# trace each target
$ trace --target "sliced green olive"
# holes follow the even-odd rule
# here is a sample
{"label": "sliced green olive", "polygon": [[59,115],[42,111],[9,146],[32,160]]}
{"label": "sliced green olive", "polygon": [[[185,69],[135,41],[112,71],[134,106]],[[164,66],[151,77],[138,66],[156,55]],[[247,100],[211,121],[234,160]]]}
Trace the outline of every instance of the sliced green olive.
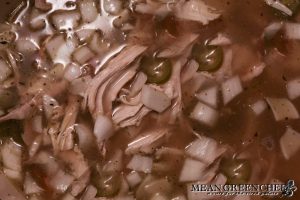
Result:
{"label": "sliced green olive", "polygon": [[22,144],[22,140],[23,142],[21,135],[23,131],[22,128],[21,122],[17,120],[9,120],[0,123],[0,139],[12,139],[16,142],[20,144]]}
{"label": "sliced green olive", "polygon": [[228,178],[228,183],[231,184],[237,184],[246,183],[249,179],[251,175],[251,165],[249,161],[245,159],[223,159],[220,165],[220,169],[223,174]]}
{"label": "sliced green olive", "polygon": [[280,0],[280,2],[290,9],[293,13],[294,15],[295,11],[296,13],[298,9],[300,4],[300,0]]}
{"label": "sliced green olive", "polygon": [[120,189],[121,185],[121,178],[119,174],[117,173],[103,173],[95,172],[95,170],[92,174],[92,182],[96,187],[98,191],[97,194],[97,196],[106,197],[111,197],[117,194]]}
{"label": "sliced green olive", "polygon": [[18,97],[17,92],[10,89],[0,89],[0,109],[8,109],[14,106],[18,103]]}
{"label": "sliced green olive", "polygon": [[164,83],[168,81],[172,73],[172,65],[170,60],[169,59],[150,57],[143,57],[141,61],[141,68],[143,72],[147,75],[147,80],[149,83],[153,83],[160,84]]}
{"label": "sliced green olive", "polygon": [[208,71],[210,72],[218,70],[221,66],[223,62],[223,51],[221,47],[219,46],[207,45],[203,45],[195,44],[192,50],[192,57],[198,62],[199,66],[198,71]]}

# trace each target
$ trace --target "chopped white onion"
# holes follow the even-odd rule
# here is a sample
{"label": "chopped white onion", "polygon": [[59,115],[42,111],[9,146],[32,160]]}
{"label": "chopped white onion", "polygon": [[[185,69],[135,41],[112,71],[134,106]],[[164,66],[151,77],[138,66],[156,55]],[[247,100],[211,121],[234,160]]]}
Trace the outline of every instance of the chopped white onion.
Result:
{"label": "chopped white onion", "polygon": [[284,29],[285,31],[285,36],[287,39],[296,40],[300,40],[300,23],[285,23]]}
{"label": "chopped white onion", "polygon": [[119,0],[104,0],[104,10],[108,13],[114,15],[118,14],[118,12],[119,14],[122,8],[122,2]]}
{"label": "chopped white onion", "polygon": [[167,109],[171,104],[171,100],[165,93],[154,88],[148,85],[144,85],[142,89],[142,93],[141,100],[144,105],[149,108],[155,111],[160,113]]}
{"label": "chopped white onion", "polygon": [[39,48],[37,44],[36,44],[32,41],[28,39],[18,39],[16,43],[16,46],[17,50],[21,52],[21,53],[25,53],[37,51]]}
{"label": "chopped white onion", "polygon": [[205,103],[210,106],[214,108],[217,108],[218,100],[218,87],[216,86],[212,86],[214,87],[211,87],[207,89],[203,90],[200,92],[196,94],[195,93],[196,98],[204,103]]}
{"label": "chopped white onion", "polygon": [[73,59],[80,64],[84,64],[89,60],[95,56],[95,54],[91,51],[89,47],[85,46],[83,46],[79,48],[74,51],[73,55]]}
{"label": "chopped white onion", "polygon": [[12,141],[10,140],[8,140],[1,148],[1,155],[3,164],[6,168],[17,171],[21,171],[22,169],[22,151],[21,147]]}
{"label": "chopped white onion", "polygon": [[201,180],[204,175],[207,166],[205,163],[195,160],[188,158],[184,161],[184,163],[179,177],[179,181],[182,182],[188,182]]}
{"label": "chopped white onion", "polygon": [[98,13],[98,11],[96,5],[97,4],[93,1],[95,0],[82,0],[84,1],[79,1],[79,6],[83,22],[88,23],[94,22],[97,17]]}
{"label": "chopped white onion", "polygon": [[134,171],[131,171],[126,177],[128,183],[131,188],[133,188],[139,184],[140,182],[141,184],[142,179],[138,172]]}
{"label": "chopped white onion", "polygon": [[196,74],[199,67],[199,64],[194,60],[190,60],[186,66],[184,68],[182,73],[181,74],[181,80],[182,84],[183,84],[192,79],[195,75]]}
{"label": "chopped white onion", "polygon": [[84,97],[85,94],[91,80],[92,79],[91,76],[85,76],[80,78],[79,78],[72,81],[70,86],[69,89],[72,94],[79,95],[83,97]]}
{"label": "chopped white onion", "polygon": [[74,63],[72,63],[68,65],[65,71],[64,76],[65,79],[71,82],[72,81],[75,79],[76,79],[81,75],[81,71],[80,66]]}
{"label": "chopped white onion", "polygon": [[0,59],[0,82],[1,82],[7,79],[12,73],[12,72],[8,64],[9,63],[7,63],[2,59]]}
{"label": "chopped white onion", "polygon": [[151,157],[149,157],[138,155],[134,155],[130,161],[127,165],[127,169],[128,168],[135,171],[140,171],[146,173],[151,173],[153,161]]}
{"label": "chopped white onion", "polygon": [[274,22],[270,24],[264,29],[263,36],[263,38],[270,39],[274,37],[278,32],[279,30],[283,28],[284,24],[281,22]]}
{"label": "chopped white onion", "polygon": [[280,142],[280,147],[285,159],[289,159],[293,156],[299,151],[300,147],[300,133],[299,133],[291,128],[292,127],[287,127],[287,128],[284,134],[280,139],[279,144]]}
{"label": "chopped white onion", "polygon": [[235,98],[236,96],[240,94],[243,90],[240,78],[237,76],[235,76],[231,78],[222,83],[222,89],[223,101],[224,105],[225,105]]}
{"label": "chopped white onion", "polygon": [[94,134],[96,137],[98,142],[100,142],[104,140],[106,140],[112,136],[114,132],[114,129],[112,121],[107,117],[103,115],[99,115],[96,119],[94,127]]}
{"label": "chopped white onion", "polygon": [[39,149],[43,142],[43,140],[42,135],[38,135],[33,141],[30,146],[29,150],[28,151],[29,156],[32,157],[37,153]]}
{"label": "chopped white onion", "polygon": [[267,107],[268,107],[266,102],[264,101],[266,100],[259,100],[257,101],[251,105],[250,106],[253,111],[256,115],[260,115],[263,111],[265,111]]}
{"label": "chopped white onion", "polygon": [[220,15],[221,14],[217,13],[215,9],[207,5],[202,1],[195,0],[191,0],[189,1],[179,1],[181,2],[177,4],[175,11],[175,15],[180,19],[196,21],[201,23],[205,25],[209,23],[211,21],[217,19]]}
{"label": "chopped white onion", "polygon": [[289,81],[286,86],[287,87],[287,91],[289,99],[293,100],[299,97],[300,95],[300,79],[296,79]]}
{"label": "chopped white onion", "polygon": [[225,152],[225,149],[224,148],[219,146],[217,142],[214,139],[203,136],[201,136],[201,138],[195,140],[187,146],[185,150],[186,150],[187,155],[188,155],[205,163],[208,165],[212,164],[213,162]]}
{"label": "chopped white onion", "polygon": [[32,177],[29,173],[26,173],[24,183],[24,191],[26,195],[35,194],[43,192],[43,190]]}
{"label": "chopped white onion", "polygon": [[290,16],[293,14],[292,10],[291,10],[286,6],[279,1],[277,0],[265,0],[266,3],[270,6]]}
{"label": "chopped white onion", "polygon": [[52,14],[52,20],[54,27],[58,30],[67,30],[76,28],[79,24],[80,17],[81,19],[80,13],[75,10],[70,10],[72,11],[58,11]]}
{"label": "chopped white onion", "polygon": [[287,119],[297,119],[299,118],[299,114],[296,108],[292,103],[291,101],[285,98],[266,98],[267,103],[268,103],[271,108],[274,115],[275,120],[278,121],[284,120]]}
{"label": "chopped white onion", "polygon": [[82,124],[78,124],[74,127],[78,138],[78,144],[80,148],[84,153],[89,152],[93,147],[94,142],[95,144],[95,138],[91,129],[88,127]]}
{"label": "chopped white onion", "polygon": [[200,102],[199,101],[190,115],[191,118],[198,121],[199,122],[205,125],[209,126],[213,126],[216,124],[219,115],[217,111],[209,106],[208,106],[205,104]]}
{"label": "chopped white onion", "polygon": [[93,185],[89,185],[86,189],[86,190],[83,195],[82,194],[81,200],[90,200],[95,198],[97,194],[97,190]]}
{"label": "chopped white onion", "polygon": [[63,193],[66,191],[75,179],[73,176],[67,173],[60,169],[59,169],[57,173],[53,176],[49,178],[51,178],[49,181],[49,186],[50,186],[58,192]]}

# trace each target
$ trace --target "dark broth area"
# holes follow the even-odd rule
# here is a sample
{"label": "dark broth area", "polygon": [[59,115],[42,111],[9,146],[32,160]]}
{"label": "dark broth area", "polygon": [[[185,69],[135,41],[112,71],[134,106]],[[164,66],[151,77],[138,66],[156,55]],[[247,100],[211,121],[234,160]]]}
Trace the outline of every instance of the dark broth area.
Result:
{"label": "dark broth area", "polygon": [[[125,150],[129,144],[141,130],[146,132],[154,127],[170,128],[172,135],[165,141],[163,146],[182,150],[196,138],[192,131],[211,137],[229,149],[227,156],[247,155],[254,170],[250,183],[269,183],[271,179],[278,179],[284,182],[291,179],[300,187],[300,172],[299,151],[287,161],[283,156],[279,144],[279,140],[284,133],[287,126],[291,126],[295,130],[300,130],[299,119],[288,119],[281,121],[275,121],[270,107],[257,117],[249,106],[260,99],[267,97],[287,98],[286,86],[287,82],[300,77],[300,41],[288,41],[278,35],[278,40],[271,44],[268,48],[261,37],[266,26],[274,21],[287,20],[299,22],[297,15],[289,18],[269,7],[261,0],[205,0],[205,2],[223,13],[221,17],[205,26],[199,24],[195,22],[187,22],[175,19],[171,16],[162,19],[147,15],[134,13],[133,17],[139,25],[137,30],[146,32],[143,38],[136,38],[117,29],[113,30],[111,34],[105,36],[105,39],[112,41],[112,46],[120,46],[128,41],[149,46],[149,48],[145,54],[150,55],[155,54],[160,48],[173,43],[182,31],[186,33],[191,32],[199,34],[198,42],[201,43],[216,36],[218,32],[226,33],[232,42],[233,56],[232,66],[234,74],[243,75],[247,67],[254,65],[261,61],[265,62],[266,66],[262,74],[250,81],[243,83],[243,92],[236,98],[226,105],[219,106],[218,110],[220,117],[215,127],[208,127],[196,121],[190,119],[189,115],[196,105],[197,101],[193,94],[189,94],[190,84],[183,85],[183,117],[171,125],[166,125],[164,117],[151,113],[144,118],[138,127],[130,128],[121,128],[105,143],[105,157],[98,156],[103,149],[98,149],[96,144],[86,155],[89,164],[93,167],[108,162],[118,149]],[[47,25],[46,30],[31,32],[28,23],[28,16],[17,20],[22,25],[17,30],[19,38],[31,37],[40,42],[41,49],[33,54],[23,55],[23,60],[20,67],[22,84],[29,85],[33,84],[37,74],[42,74],[53,68],[51,60],[44,50],[43,44],[48,35],[58,34],[51,25]],[[173,192],[186,194],[185,184],[177,181],[186,156],[179,156],[171,162],[170,169],[164,173],[154,170],[153,174],[158,177],[167,177],[174,186]],[[57,199],[62,196],[54,193],[47,185],[47,178],[43,178],[43,170],[39,171],[29,164],[28,169],[36,178],[40,178],[48,191],[45,199]],[[0,10],[0,19],[7,18],[8,14],[20,3],[16,1],[0,1]],[[86,110],[79,114],[78,121],[90,128],[93,127],[93,116]],[[90,76],[95,77],[94,71],[99,64],[96,59],[87,64],[91,70],[87,72]],[[64,93],[56,97],[63,106],[68,104],[68,99]],[[300,98],[292,100],[296,108],[300,108]],[[300,199],[300,194],[298,190],[290,199]],[[123,163],[128,163],[132,157],[127,155],[123,159]],[[121,173],[128,174],[131,170],[124,168]],[[166,158],[156,158],[153,163],[157,163]],[[53,80],[46,83],[52,87]],[[41,110],[37,110],[35,114],[41,114]],[[45,150],[52,152],[51,146]],[[75,34],[70,30],[67,35]],[[113,59],[112,53],[107,59]],[[253,199],[265,199],[258,197],[253,197]],[[105,20],[112,20],[108,16]],[[148,176],[143,173],[142,178]],[[26,8],[28,12],[32,8]],[[283,56],[277,56],[280,52]],[[47,124],[44,119],[43,124]]]}

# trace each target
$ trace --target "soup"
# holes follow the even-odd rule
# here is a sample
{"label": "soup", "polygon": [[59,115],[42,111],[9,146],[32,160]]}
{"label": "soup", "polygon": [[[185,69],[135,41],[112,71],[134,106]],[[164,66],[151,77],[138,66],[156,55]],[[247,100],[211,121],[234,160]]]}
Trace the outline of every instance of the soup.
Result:
{"label": "soup", "polygon": [[[21,2],[13,1],[1,1],[1,7],[7,11],[1,13],[0,37],[0,162],[0,199],[60,200],[176,200],[229,199],[237,200],[290,198],[299,199],[299,192],[292,193],[300,180],[299,170],[300,128],[299,120],[300,96],[300,58],[298,54],[300,47],[300,17],[298,0],[251,0],[189,0],[161,1],[81,0],[30,0]],[[236,187],[254,184],[285,185],[288,180],[290,185],[268,196],[265,190],[258,195],[210,195],[198,188],[216,185]]]}

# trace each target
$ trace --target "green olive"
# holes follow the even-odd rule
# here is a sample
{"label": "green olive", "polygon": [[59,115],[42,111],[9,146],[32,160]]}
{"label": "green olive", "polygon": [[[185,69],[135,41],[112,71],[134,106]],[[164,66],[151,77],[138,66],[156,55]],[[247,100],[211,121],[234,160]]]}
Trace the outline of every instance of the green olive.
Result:
{"label": "green olive", "polygon": [[223,159],[220,165],[220,170],[228,179],[228,183],[231,184],[237,184],[246,183],[249,179],[251,175],[251,165],[249,161],[245,159]]}
{"label": "green olive", "polygon": [[221,66],[223,62],[223,51],[221,47],[219,46],[207,45],[203,45],[195,44],[192,50],[192,57],[198,62],[199,66],[198,71],[208,71],[210,72],[218,70]]}
{"label": "green olive", "polygon": [[92,174],[91,180],[92,182],[96,187],[98,191],[97,194],[97,196],[106,197],[111,197],[117,194],[120,189],[121,185],[121,178],[119,174],[115,173],[101,173],[94,171]]}
{"label": "green olive", "polygon": [[18,97],[17,92],[10,89],[0,89],[0,109],[8,109],[14,106],[18,103]]}
{"label": "green olive", "polygon": [[298,9],[300,4],[300,0],[280,0],[280,2],[290,9],[293,13],[294,15],[295,11],[296,13]]}
{"label": "green olive", "polygon": [[22,140],[23,142],[21,135],[23,131],[22,129],[22,125],[20,121],[16,120],[9,120],[0,123],[0,139],[12,139],[16,142],[20,144],[22,144]]}
{"label": "green olive", "polygon": [[150,57],[143,57],[141,61],[141,68],[143,72],[147,75],[147,79],[148,83],[152,83],[161,84],[166,82],[169,80],[172,73],[172,65],[170,60],[169,59]]}

